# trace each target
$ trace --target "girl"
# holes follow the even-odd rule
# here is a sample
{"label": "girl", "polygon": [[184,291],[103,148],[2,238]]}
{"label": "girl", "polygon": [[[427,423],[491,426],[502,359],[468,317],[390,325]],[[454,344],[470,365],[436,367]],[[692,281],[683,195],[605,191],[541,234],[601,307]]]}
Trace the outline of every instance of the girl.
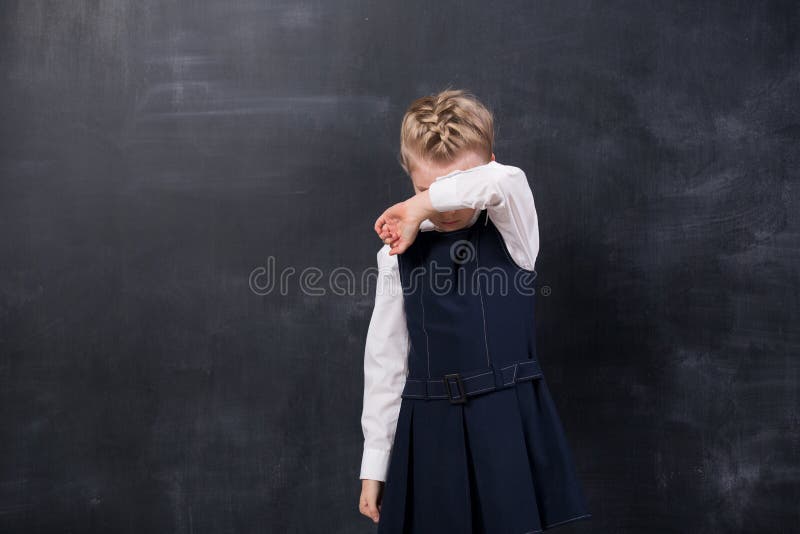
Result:
{"label": "girl", "polygon": [[387,209],[375,222],[375,231],[385,243],[377,253],[379,272],[374,309],[367,335],[364,364],[362,487],[359,510],[378,523],[379,534],[400,533],[533,533],[576,520],[591,518],[564,432],[536,354],[534,327],[534,267],[539,248],[538,222],[532,191],[522,170],[495,161],[493,116],[474,96],[462,90],[449,90],[415,100],[402,121],[400,163],[413,182],[416,195]]}

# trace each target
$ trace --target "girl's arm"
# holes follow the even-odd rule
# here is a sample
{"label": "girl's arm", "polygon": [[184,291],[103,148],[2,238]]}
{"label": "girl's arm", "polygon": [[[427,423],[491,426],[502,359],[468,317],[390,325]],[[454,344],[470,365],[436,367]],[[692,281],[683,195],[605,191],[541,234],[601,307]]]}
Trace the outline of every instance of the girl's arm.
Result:
{"label": "girl's arm", "polygon": [[409,344],[397,258],[388,254],[389,246],[385,244],[377,253],[378,273],[374,308],[369,325],[364,354],[364,389],[361,422],[364,439],[364,447],[361,466],[360,479],[385,481],[398,418],[402,392],[408,370],[407,363]]}
{"label": "girl's arm", "polygon": [[457,170],[436,179],[423,194],[428,194],[430,203],[437,212],[466,208],[487,209],[490,218],[501,234],[509,253],[518,266],[530,270],[534,269],[539,250],[539,236],[538,219],[532,191],[525,174],[520,168],[492,161],[466,170]]}

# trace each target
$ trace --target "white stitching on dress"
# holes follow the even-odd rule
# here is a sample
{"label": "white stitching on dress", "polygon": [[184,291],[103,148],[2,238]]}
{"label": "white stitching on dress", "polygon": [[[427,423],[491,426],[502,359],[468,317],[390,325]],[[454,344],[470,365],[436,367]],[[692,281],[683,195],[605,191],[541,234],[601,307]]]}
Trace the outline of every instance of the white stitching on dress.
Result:
{"label": "white stitching on dress", "polygon": [[429,340],[427,331],[425,327],[425,311],[423,299],[423,292],[424,282],[420,287],[420,303],[422,310],[422,328],[426,338],[426,342],[427,364],[427,375],[429,379],[431,377],[430,368],[430,361]]}
{"label": "white stitching on dress", "polygon": [[[480,289],[480,280],[478,280],[478,286],[482,312],[484,334],[487,359],[487,365],[491,366],[491,360],[488,347],[488,337],[486,325],[486,319],[485,308],[482,293]],[[477,235],[477,244],[475,248],[475,254],[476,272],[480,267],[479,260],[480,238],[479,232]],[[488,221],[488,209],[485,213],[486,221]]]}

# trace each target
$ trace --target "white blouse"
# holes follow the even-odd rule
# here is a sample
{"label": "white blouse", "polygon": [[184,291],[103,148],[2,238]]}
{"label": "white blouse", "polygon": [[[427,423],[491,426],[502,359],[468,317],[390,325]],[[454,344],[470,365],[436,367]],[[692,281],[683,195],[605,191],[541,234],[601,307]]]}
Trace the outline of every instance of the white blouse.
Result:
{"label": "white blouse", "polygon": [[[397,255],[389,255],[389,245],[384,244],[377,253],[378,274],[374,307],[367,333],[364,356],[364,389],[361,422],[364,439],[360,478],[385,481],[401,403],[401,395],[408,370],[409,335],[407,329],[398,266]],[[438,178],[429,186],[429,196],[433,208],[440,212],[471,207],[477,209],[470,223],[474,223],[484,207],[503,238],[509,253],[518,266],[533,271],[539,248],[538,220],[531,188],[523,171],[517,167],[500,164],[494,161],[466,170],[457,170]],[[427,218],[420,224],[420,231],[442,231]]]}

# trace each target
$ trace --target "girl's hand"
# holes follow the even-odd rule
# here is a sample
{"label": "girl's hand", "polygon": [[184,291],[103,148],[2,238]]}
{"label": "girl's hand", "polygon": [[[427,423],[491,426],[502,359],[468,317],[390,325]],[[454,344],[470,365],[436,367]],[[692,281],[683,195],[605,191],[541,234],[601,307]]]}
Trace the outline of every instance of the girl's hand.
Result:
{"label": "girl's hand", "polygon": [[375,222],[374,229],[384,243],[390,245],[390,255],[402,253],[413,243],[419,231],[419,227],[421,222],[436,212],[431,206],[427,190],[426,190],[403,202],[397,203],[386,210]]}
{"label": "girl's hand", "polygon": [[372,519],[374,523],[378,523],[384,483],[385,482],[367,479],[362,479],[362,489],[359,504],[359,509],[360,513]]}

